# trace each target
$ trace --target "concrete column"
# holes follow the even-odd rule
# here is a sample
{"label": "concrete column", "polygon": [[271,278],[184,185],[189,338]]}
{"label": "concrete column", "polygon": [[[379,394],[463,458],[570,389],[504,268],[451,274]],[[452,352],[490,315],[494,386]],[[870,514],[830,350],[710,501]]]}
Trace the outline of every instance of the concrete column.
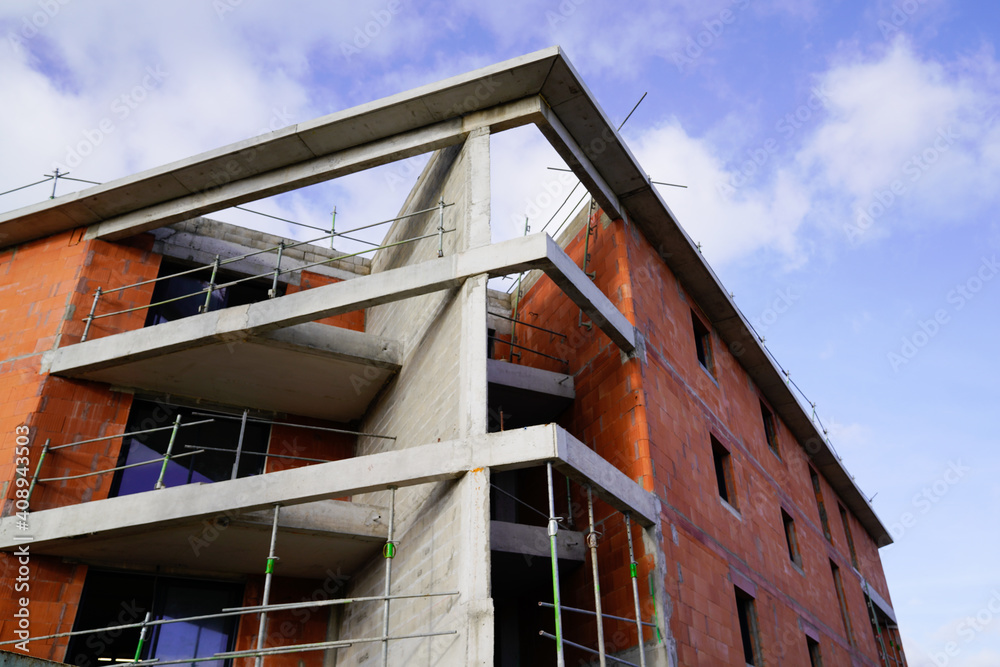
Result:
{"label": "concrete column", "polygon": [[489,126],[472,131],[466,141],[465,149],[468,157],[469,171],[469,209],[468,232],[466,236],[466,247],[462,250],[491,244],[491,228],[490,223],[491,213],[490,130]]}
{"label": "concrete column", "polygon": [[462,502],[462,543],[463,549],[459,583],[462,601],[466,611],[467,658],[465,664],[486,667],[492,667],[494,663],[494,610],[491,595],[491,557],[489,541],[489,502],[490,468],[478,468],[466,474],[459,483]]}

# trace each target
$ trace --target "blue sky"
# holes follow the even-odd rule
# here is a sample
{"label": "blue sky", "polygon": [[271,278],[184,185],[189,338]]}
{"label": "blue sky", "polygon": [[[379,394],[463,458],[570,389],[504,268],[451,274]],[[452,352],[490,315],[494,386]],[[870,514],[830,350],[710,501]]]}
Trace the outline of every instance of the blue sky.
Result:
{"label": "blue sky", "polygon": [[[6,0],[0,8],[0,191],[31,183],[57,166],[70,167],[75,177],[101,182],[555,44],[561,44],[611,119],[621,121],[643,93],[649,93],[622,132],[653,179],[687,185],[689,189],[664,188],[663,195],[782,364],[815,404],[841,457],[898,540],[881,552],[911,665],[1000,665],[1000,462],[993,423],[997,412],[1000,204],[1000,72],[995,47],[1000,27],[1000,4],[938,0],[721,0],[614,3],[591,0],[511,0],[505,3],[384,1],[343,3],[213,0],[154,3],[66,0]],[[545,167],[562,163],[531,128],[498,135],[493,148],[495,238],[520,235],[525,213],[538,230],[573,184]],[[349,227],[393,216],[422,162],[417,159],[258,203],[258,209],[322,226],[336,204],[339,224]],[[45,185],[0,198],[0,211],[38,202],[49,194]],[[304,238],[301,233],[236,211],[217,217]],[[62,182],[63,193],[80,185]]]}

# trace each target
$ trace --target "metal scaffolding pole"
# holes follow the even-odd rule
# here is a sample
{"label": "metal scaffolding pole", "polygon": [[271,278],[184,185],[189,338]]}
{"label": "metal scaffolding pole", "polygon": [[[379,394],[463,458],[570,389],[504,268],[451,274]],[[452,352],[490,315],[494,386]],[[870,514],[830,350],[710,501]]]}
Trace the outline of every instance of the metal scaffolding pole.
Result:
{"label": "metal scaffolding pole", "polygon": [[638,568],[634,553],[633,540],[631,530],[631,526],[630,513],[625,512],[625,523],[628,541],[630,566],[636,620],[635,620],[638,636],[638,645],[640,661],[640,667],[645,667],[644,640],[637,580]]}
{"label": "metal scaffolding pole", "polygon": [[[256,650],[259,652],[263,649],[267,630],[267,610],[275,563],[278,559],[275,551],[280,505],[275,504],[269,552],[266,566],[262,605],[265,609],[260,612],[260,617]],[[255,667],[262,667],[263,661],[263,656],[258,654],[255,659]]]}
{"label": "metal scaffolding pole", "polygon": [[586,538],[587,544],[590,550],[591,557],[594,591],[599,661],[600,667],[606,667],[606,657],[603,624],[598,562],[598,535],[595,526],[593,499],[591,486],[587,484],[587,493],[589,524],[589,531]]}
{"label": "metal scaffolding pole", "polygon": [[387,667],[388,663],[389,619],[390,611],[391,565],[396,552],[396,546],[394,541],[395,519],[395,498],[397,487],[390,485],[390,511],[387,541],[383,550],[383,554],[385,561],[385,570],[383,620],[383,625],[381,655],[383,667]]}
{"label": "metal scaffolding pole", "polygon": [[555,636],[557,655],[557,667],[565,667],[565,659],[562,632],[560,601],[560,592],[558,566],[558,549],[557,545],[558,519],[555,515],[555,497],[553,483],[553,473],[552,464],[550,461],[547,465],[547,477],[549,512],[548,531],[550,546],[552,574],[555,627]]}
{"label": "metal scaffolding pole", "polygon": [[158,479],[153,488],[158,490],[166,487],[163,482],[169,463],[176,439],[177,434],[181,424],[181,414],[177,414],[172,429],[166,452],[163,458],[162,464]]}
{"label": "metal scaffolding pole", "polygon": [[236,479],[238,475],[238,470],[240,462],[248,415],[248,409],[244,409],[242,416],[238,441],[237,444],[235,459],[231,473],[231,479]]}

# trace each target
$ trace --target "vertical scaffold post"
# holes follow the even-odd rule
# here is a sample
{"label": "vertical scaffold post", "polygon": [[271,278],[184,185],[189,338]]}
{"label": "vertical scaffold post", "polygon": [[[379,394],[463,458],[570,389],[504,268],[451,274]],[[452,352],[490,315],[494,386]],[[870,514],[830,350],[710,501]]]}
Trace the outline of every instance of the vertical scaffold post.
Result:
{"label": "vertical scaffold post", "polygon": [[273,275],[272,286],[268,293],[269,298],[274,298],[277,296],[278,282],[281,271],[280,267],[284,248],[285,247],[284,238],[278,243],[277,251],[276,266]]}
{"label": "vertical scaffold post", "polygon": [[[260,652],[263,648],[267,632],[267,615],[266,608],[269,603],[269,599],[275,563],[279,559],[276,555],[276,542],[280,505],[275,503],[269,551],[266,565],[264,585],[261,606],[265,608],[260,614],[257,642],[256,650]],[[263,655],[257,655],[255,659],[255,667],[262,667]]]}
{"label": "vertical scaffold post", "polygon": [[645,659],[642,621],[637,581],[638,565],[635,560],[633,542],[631,527],[630,513],[625,512],[625,520],[629,551],[630,569],[633,593],[635,612],[635,619],[638,636],[638,645],[640,661],[640,667],[645,667],[646,664]]}
{"label": "vertical scaffold post", "polygon": [[[241,422],[234,463],[231,474],[231,479],[236,479],[238,475],[238,470],[241,457],[244,438],[248,415],[248,409],[244,409]],[[266,467],[266,458],[265,460],[265,469]]]}
{"label": "vertical scaffold post", "polygon": [[443,246],[444,222],[444,211],[445,203],[443,197],[439,202],[439,207],[438,205],[439,213],[438,236],[438,257],[444,257]]}
{"label": "vertical scaffold post", "polygon": [[555,620],[555,630],[557,657],[557,667],[565,667],[565,659],[563,643],[562,630],[558,565],[558,549],[557,544],[558,520],[555,514],[555,500],[552,465],[550,461],[547,465],[547,477],[549,510],[548,531],[550,546],[553,588],[553,601]]}
{"label": "vertical scaffold post", "polygon": [[140,662],[142,652],[147,636],[149,627],[148,624],[151,619],[151,611],[147,611],[147,612],[142,623],[140,636],[134,657],[134,662]]}
{"label": "vertical scaffold post", "polygon": [[64,176],[70,172],[61,173],[58,167],[54,171],[52,192],[49,199],[54,199],[56,196],[56,191],[58,180],[60,176]]}
{"label": "vertical scaffold post", "polygon": [[212,267],[212,271],[206,295],[205,303],[199,312],[209,312],[212,296],[215,286],[218,269],[220,265],[220,256],[216,254]]}
{"label": "vertical scaffold post", "polygon": [[84,342],[87,339],[92,322],[94,318],[100,297],[102,293],[102,289],[99,285],[95,290],[95,294],[91,309],[86,321],[85,327],[80,342]]}
{"label": "vertical scaffold post", "polygon": [[383,550],[383,554],[385,561],[385,570],[383,618],[382,642],[381,651],[382,667],[388,667],[388,649],[389,627],[390,604],[392,561],[396,553],[396,546],[394,541],[395,519],[395,498],[397,487],[390,485],[390,510],[387,540]]}
{"label": "vertical scaffold post", "polygon": [[157,490],[165,488],[163,482],[165,475],[176,440],[176,438],[181,422],[182,415],[178,414],[175,419],[168,444],[166,452],[163,459],[160,474],[153,488]]}
{"label": "vertical scaffold post", "polygon": [[29,486],[26,499],[29,508],[30,510],[30,503],[34,489],[38,479],[43,462],[47,454],[51,439],[46,439],[41,452],[33,475]]}
{"label": "vertical scaffold post", "polygon": [[332,212],[331,228],[330,243],[330,248],[334,250],[334,239],[336,235],[335,226],[337,210],[336,206],[334,206]]}
{"label": "vertical scaffold post", "polygon": [[602,607],[599,580],[598,555],[597,551],[598,543],[598,534],[595,527],[594,510],[591,485],[587,485],[587,492],[589,523],[589,531],[586,539],[591,555],[594,588],[595,608],[598,641],[599,661],[600,667],[606,667],[606,654],[602,616]]}

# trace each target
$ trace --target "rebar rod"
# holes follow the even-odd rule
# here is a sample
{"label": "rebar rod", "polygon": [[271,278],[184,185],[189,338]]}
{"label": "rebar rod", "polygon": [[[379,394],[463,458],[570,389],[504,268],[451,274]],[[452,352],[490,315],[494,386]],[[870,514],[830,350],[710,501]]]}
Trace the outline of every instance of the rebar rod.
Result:
{"label": "rebar rod", "polygon": [[240,461],[248,414],[248,409],[244,409],[241,421],[240,431],[237,444],[235,459],[231,474],[231,479],[236,479],[238,475],[238,469]]}
{"label": "rebar rod", "polygon": [[[540,330],[563,338],[567,338],[566,334],[564,334],[519,320],[515,320],[517,324]],[[491,316],[514,322],[513,318],[494,313],[490,313]]]}
{"label": "rebar rod", "polygon": [[[154,659],[128,664],[134,667],[157,667],[164,665],[186,664],[200,662],[223,660],[245,657],[263,656],[305,652],[347,647],[355,644],[370,643],[384,641],[384,637],[368,637],[355,639],[339,640],[270,648],[259,651],[253,649],[220,653],[210,656],[162,661]],[[430,633],[421,633],[386,638],[391,641],[452,635],[459,634],[455,630]]]}
{"label": "rebar rod", "polygon": [[[333,428],[308,425],[257,418],[248,418],[248,422],[262,423],[286,426],[305,429],[363,436],[384,439],[388,439],[397,440],[396,436],[391,436]],[[234,415],[200,412],[192,412],[192,415],[201,416],[211,416],[222,419],[242,419]]]}
{"label": "rebar rod", "polygon": [[565,659],[563,643],[560,603],[560,594],[558,564],[558,549],[557,545],[558,523],[555,513],[555,497],[554,492],[552,462],[547,462],[547,478],[549,513],[548,532],[550,545],[552,576],[556,647],[557,651],[557,667],[565,667]]}
{"label": "rebar rod", "polygon": [[26,499],[29,509],[32,495],[38,479],[43,462],[48,452],[51,439],[46,439],[35,468],[28,490]]}
{"label": "rebar rod", "polygon": [[387,541],[383,551],[385,562],[385,570],[383,620],[383,634],[385,638],[382,643],[381,651],[382,667],[388,667],[388,643],[390,608],[391,576],[391,564],[395,554],[394,532],[395,528],[395,498],[397,487],[390,485],[390,510]]}
{"label": "rebar rod", "polygon": [[444,202],[443,197],[439,202],[439,219],[437,231],[438,235],[438,253],[437,255],[439,258],[444,256],[443,247],[444,221]]}
{"label": "rebar rod", "polygon": [[630,566],[630,570],[636,619],[635,621],[638,635],[638,647],[640,659],[640,667],[645,667],[645,659],[643,630],[641,620],[641,614],[637,579],[638,569],[638,565],[635,560],[630,517],[630,513],[625,512],[625,524],[628,541]]}
{"label": "rebar rod", "polygon": [[[242,453],[242,455],[253,456],[261,456],[271,458],[280,458],[284,459],[305,461],[309,462],[320,463],[335,462],[328,459],[321,459],[280,454],[273,454],[265,452],[254,452],[248,451]],[[198,449],[202,451],[225,453],[233,454],[236,450],[221,448],[208,447],[196,445],[185,445],[185,448],[194,449]],[[235,480],[235,477],[230,478]]]}
{"label": "rebar rod", "polygon": [[[598,651],[571,641],[562,639],[561,642],[572,647],[594,654],[598,654]],[[640,667],[640,666],[613,656],[608,656],[609,659],[618,663],[630,666],[631,667]],[[554,635],[540,630],[539,635],[552,639],[557,639]]]}
{"label": "rebar rod", "polygon": [[509,345],[513,348],[523,349],[540,356],[560,362],[569,366],[569,361],[537,351],[531,348],[508,341],[506,341],[494,336],[488,336],[488,339],[503,343]]}
{"label": "rebar rod", "polygon": [[163,481],[166,471],[167,470],[182,418],[182,415],[178,413],[175,419],[168,444],[167,449],[162,461],[162,466],[156,483],[153,488],[156,490],[164,488]]}
{"label": "rebar rod", "polygon": [[147,637],[148,629],[147,625],[151,619],[151,611],[147,611],[142,625],[139,639],[135,653],[133,662],[139,662],[140,660],[142,651]]}
{"label": "rebar rod", "polygon": [[[99,475],[142,466],[163,462],[163,457],[140,462],[89,472],[83,474],[49,478],[44,478],[38,479],[38,483],[44,483],[56,481],[63,481],[82,478]],[[204,451],[200,449],[187,453],[179,454],[170,458],[174,459],[183,458],[196,455]]]}
{"label": "rebar rod", "polygon": [[[585,614],[593,616],[596,615],[595,611],[561,605],[561,610]],[[603,613],[601,617],[631,623],[635,622],[635,618],[624,617]],[[553,607],[552,603],[544,602],[538,602],[538,606],[549,608]],[[650,627],[655,627],[654,623],[642,621],[642,625]]]}
{"label": "rebar rod", "polygon": [[[275,503],[269,551],[266,564],[264,586],[261,605],[264,609],[260,612],[257,644],[256,648],[259,653],[264,647],[267,629],[267,612],[275,562],[278,560],[275,552],[278,527],[280,505]],[[263,659],[262,655],[257,655],[255,662],[256,667],[262,667]]]}
{"label": "rebar rod", "polygon": [[86,322],[84,330],[80,341],[83,342],[87,339],[91,325],[94,319],[99,300],[103,291],[99,285],[95,291],[95,295],[89,315],[85,318]]}
{"label": "rebar rod", "polygon": [[[107,440],[169,430],[174,429],[173,425],[168,426],[129,432],[113,435],[73,442],[48,448],[50,452],[74,446]],[[211,423],[215,419],[209,419],[181,424],[181,428]],[[202,414],[207,416],[207,413],[195,413]]]}
{"label": "rebar rod", "polygon": [[587,484],[587,492],[589,527],[589,531],[587,535],[587,543],[590,550],[591,557],[594,592],[599,661],[600,667],[606,667],[606,657],[603,624],[598,562],[598,535],[595,525],[593,499],[591,486]]}
{"label": "rebar rod", "polygon": [[[264,606],[256,605],[245,607],[225,608],[217,613],[186,617],[163,619],[145,623],[139,622],[58,633],[50,635],[31,637],[29,641],[38,641],[103,632],[119,631],[140,628],[145,625],[150,627],[154,626],[230,617],[258,613]],[[313,600],[294,603],[286,603],[266,606],[268,611],[276,611],[309,608],[383,600],[385,596],[370,596],[366,597],[346,598],[324,600]],[[460,592],[452,592],[413,594],[390,596],[390,599],[412,599],[430,597],[457,596]],[[24,640],[15,639],[13,640],[0,641],[0,645],[18,643]]]}
{"label": "rebar rod", "polygon": [[220,255],[217,254],[212,265],[212,270],[208,286],[204,305],[200,312],[209,312],[210,308],[213,291],[216,287],[215,283],[220,263]]}
{"label": "rebar rod", "polygon": [[[269,298],[275,298],[277,295],[279,278],[281,273],[280,265],[284,248],[284,241],[281,241],[278,246],[276,259],[275,270],[273,276],[272,286],[269,292]],[[331,248],[332,246],[332,240],[331,242]]]}

